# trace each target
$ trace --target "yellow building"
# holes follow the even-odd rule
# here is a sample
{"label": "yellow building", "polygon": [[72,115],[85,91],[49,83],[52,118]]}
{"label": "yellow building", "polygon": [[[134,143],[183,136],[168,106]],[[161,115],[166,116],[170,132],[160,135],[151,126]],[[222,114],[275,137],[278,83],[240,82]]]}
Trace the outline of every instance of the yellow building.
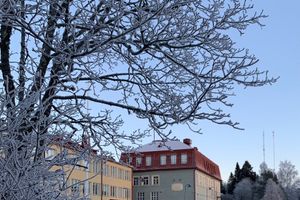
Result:
{"label": "yellow building", "polygon": [[91,149],[86,152],[81,151],[89,148],[82,148],[84,144],[77,144],[73,142],[69,142],[66,144],[62,145],[58,143],[50,145],[50,146],[45,155],[46,159],[53,159],[55,155],[57,155],[62,152],[66,152],[69,158],[74,158],[76,164],[74,165],[55,166],[50,170],[63,170],[64,174],[62,183],[66,183],[66,193],[75,197],[84,197],[93,200],[132,200],[132,168],[124,164],[117,162],[113,159],[97,155],[97,151]]}

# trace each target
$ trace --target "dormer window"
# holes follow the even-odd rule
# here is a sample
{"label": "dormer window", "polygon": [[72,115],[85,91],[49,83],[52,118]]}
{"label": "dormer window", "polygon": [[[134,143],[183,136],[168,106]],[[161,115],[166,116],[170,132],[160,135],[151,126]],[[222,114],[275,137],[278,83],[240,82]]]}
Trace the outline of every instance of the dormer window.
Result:
{"label": "dormer window", "polygon": [[187,164],[187,154],[186,153],[182,153],[181,156],[181,164]]}

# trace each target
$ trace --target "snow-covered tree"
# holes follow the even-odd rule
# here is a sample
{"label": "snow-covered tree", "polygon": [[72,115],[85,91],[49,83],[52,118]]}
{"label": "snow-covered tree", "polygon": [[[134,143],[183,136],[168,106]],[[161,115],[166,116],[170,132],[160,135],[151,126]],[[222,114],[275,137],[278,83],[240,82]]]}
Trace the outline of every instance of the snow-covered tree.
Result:
{"label": "snow-covered tree", "polygon": [[[3,85],[0,89],[0,149],[1,153],[0,166],[0,193],[4,199],[66,199],[60,195],[66,189],[65,184],[58,188],[64,169],[53,172],[49,171],[53,166],[62,166],[73,163],[63,152],[50,162],[44,156],[49,145],[59,136],[61,143],[77,140],[83,132],[91,141],[92,147],[104,151],[106,146],[113,146],[118,149],[125,149],[127,141],[135,143],[144,137],[147,132],[124,133],[121,128],[123,111],[140,119],[147,120],[150,127],[164,138],[170,136],[163,131],[170,125],[181,123],[193,129],[199,120],[207,120],[217,124],[223,124],[236,128],[240,128],[236,122],[232,122],[228,113],[223,112],[222,107],[233,105],[226,100],[233,94],[235,86],[254,87],[273,83],[277,80],[267,77],[267,72],[258,70],[255,66],[259,60],[247,50],[237,47],[233,39],[234,30],[242,35],[249,25],[260,23],[263,13],[256,13],[249,1],[223,0],[204,1],[192,0],[176,0],[172,1],[158,0],[98,0],[94,1],[78,0],[14,0],[0,0],[0,24],[1,28],[0,49],[1,72]],[[90,149],[84,149],[81,155],[85,155]]]}
{"label": "snow-covered tree", "polygon": [[267,182],[265,190],[265,193],[262,199],[263,200],[284,200],[286,199],[284,193],[278,184],[277,184],[271,179],[270,178]]}
{"label": "snow-covered tree", "polygon": [[297,183],[299,179],[298,176],[298,172],[293,164],[289,161],[281,161],[279,165],[279,169],[277,174],[279,181],[279,183],[283,186],[281,187],[287,188],[291,188],[295,186],[295,183]]}
{"label": "snow-covered tree", "polygon": [[241,180],[236,186],[233,193],[234,193],[234,199],[237,200],[247,200],[252,199],[253,195],[253,193],[252,189],[253,183],[250,178],[245,178]]}
{"label": "snow-covered tree", "polygon": [[297,193],[297,189],[300,188],[300,180],[298,176],[298,172],[296,169],[295,165],[294,165],[289,161],[281,161],[279,165],[279,169],[277,174],[280,185],[282,186],[286,194],[288,200],[298,200],[299,197]]}
{"label": "snow-covered tree", "polygon": [[263,198],[265,191],[267,183],[267,182],[269,179],[273,180],[277,185],[278,181],[276,173],[273,170],[269,169],[266,163],[264,162],[260,164],[259,174],[260,174],[257,178],[255,183],[253,185],[253,200],[260,200]]}
{"label": "snow-covered tree", "polygon": [[259,174],[262,174],[270,170],[267,164],[265,163],[267,162],[262,162],[259,166]]}
{"label": "snow-covered tree", "polygon": [[276,174],[273,170],[268,168],[267,164],[263,162],[262,164],[261,162],[260,169],[260,176],[259,178],[262,183],[263,184],[265,185],[266,184],[268,179],[272,179],[276,184],[278,183],[278,179]]}

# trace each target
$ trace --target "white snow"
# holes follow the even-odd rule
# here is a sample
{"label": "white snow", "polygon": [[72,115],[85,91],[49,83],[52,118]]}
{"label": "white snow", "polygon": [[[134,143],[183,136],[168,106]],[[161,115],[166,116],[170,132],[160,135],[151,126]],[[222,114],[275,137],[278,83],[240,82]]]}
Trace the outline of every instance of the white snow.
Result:
{"label": "white snow", "polygon": [[177,140],[172,140],[166,141],[156,140],[148,144],[138,147],[135,151],[140,152],[144,152],[161,151],[175,150],[188,149],[192,149],[194,148],[190,146]]}

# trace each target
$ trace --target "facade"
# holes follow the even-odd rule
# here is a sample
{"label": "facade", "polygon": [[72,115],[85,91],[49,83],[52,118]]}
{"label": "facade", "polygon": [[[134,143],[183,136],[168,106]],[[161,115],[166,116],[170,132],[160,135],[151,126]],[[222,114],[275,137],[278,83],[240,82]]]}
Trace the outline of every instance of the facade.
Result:
{"label": "facade", "polygon": [[[111,158],[105,158],[101,159],[101,157],[97,155],[97,151],[93,150],[89,152],[89,156],[82,156],[86,159],[82,160],[78,160],[76,165],[64,166],[65,178],[64,182],[68,183],[66,192],[73,195],[71,196],[85,197],[86,199],[97,200],[132,200],[132,167],[120,163]],[[69,142],[63,146],[56,144],[52,144],[49,149],[46,153],[45,157],[51,159],[60,152],[67,151],[69,157],[78,157],[78,152],[74,149],[83,149],[81,145],[71,142]],[[60,170],[62,167],[56,166],[50,170]]]}
{"label": "facade", "polygon": [[124,153],[120,156],[122,161],[134,166],[133,177],[133,199],[136,200],[213,200],[220,199],[221,176],[218,165],[213,162],[198,151],[198,149],[191,146],[191,139],[185,139],[184,142],[176,141],[154,141],[151,143],[137,148],[134,152]]}

